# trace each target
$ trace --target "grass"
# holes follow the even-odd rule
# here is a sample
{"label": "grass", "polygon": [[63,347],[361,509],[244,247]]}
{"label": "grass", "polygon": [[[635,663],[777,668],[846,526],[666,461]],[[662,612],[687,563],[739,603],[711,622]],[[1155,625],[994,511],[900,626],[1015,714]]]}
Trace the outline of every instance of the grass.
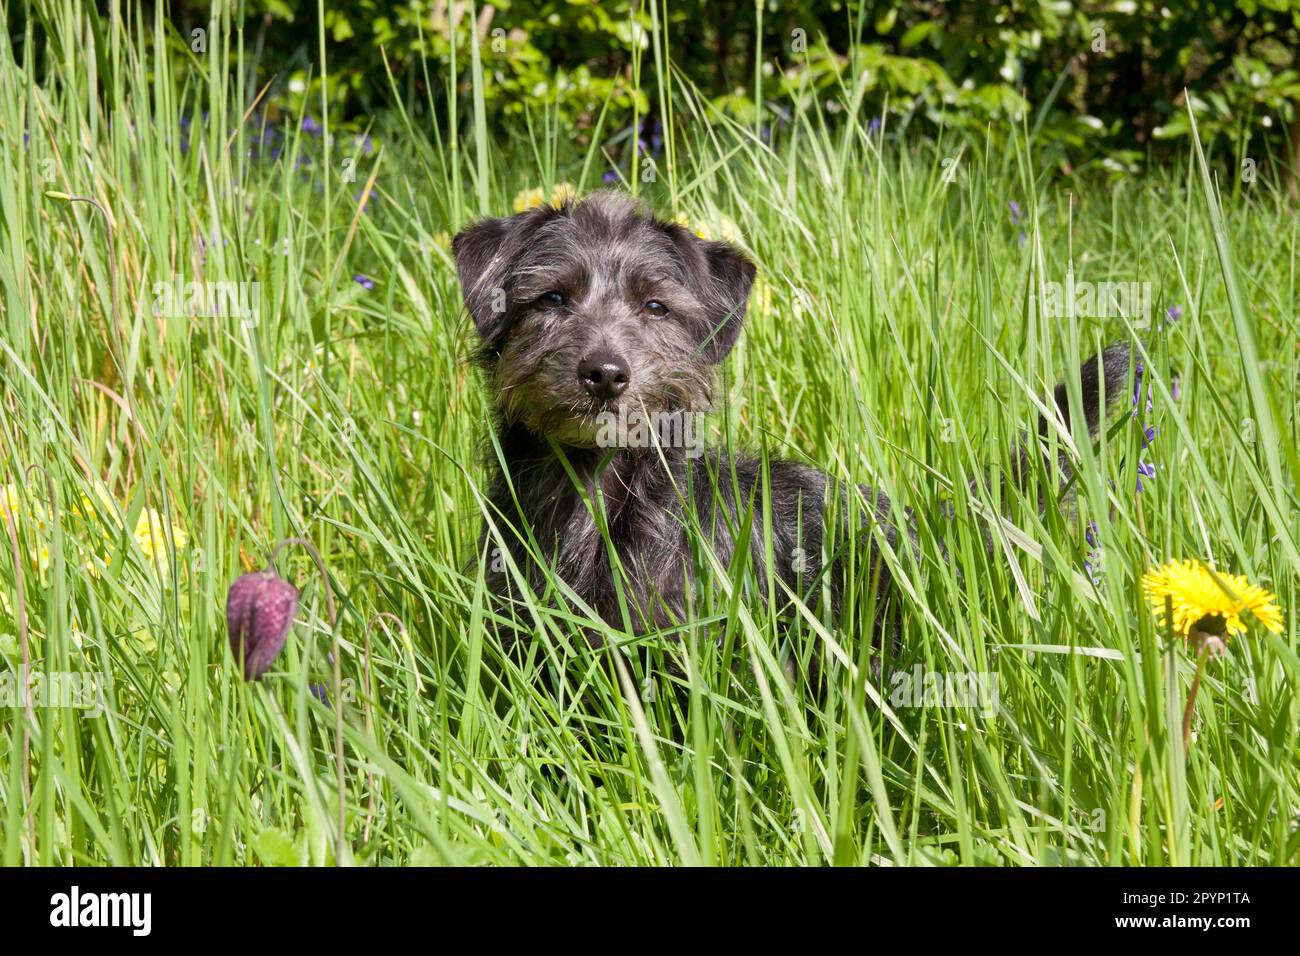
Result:
{"label": "grass", "polygon": [[[518,190],[570,180],[588,192],[608,165],[598,151],[560,145],[550,116],[515,130],[488,130],[481,96],[464,95],[459,118],[397,109],[375,121],[375,153],[340,135],[327,153],[292,117],[278,158],[244,159],[261,131],[239,33],[182,62],[152,55],[170,28],[159,22],[92,23],[77,3],[46,5],[52,45],[35,74],[36,49],[0,47],[0,136],[13,173],[0,178],[1,479],[10,491],[0,572],[0,673],[11,689],[27,654],[36,673],[95,672],[104,712],[8,704],[0,725],[1,861],[6,864],[1082,864],[1294,864],[1300,852],[1297,679],[1297,216],[1267,185],[1220,181],[1200,153],[1139,178],[1062,180],[1026,131],[1001,141],[929,143],[869,132],[865,111],[798,111],[775,150],[671,83],[660,87],[686,132],[670,138],[672,176],[630,179],[662,211],[740,241],[761,269],[745,335],[724,368],[727,399],[712,440],[817,464],[844,481],[869,481],[918,514],[919,554],[889,554],[903,594],[906,661],[929,672],[996,675],[998,709],[898,705],[891,682],[870,680],[863,608],[837,629],[815,608],[796,608],[792,626],[763,609],[745,567],[705,569],[721,598],[675,636],[635,639],[608,627],[604,651],[580,643],[584,612],[557,593],[525,609],[537,633],[527,662],[503,654],[493,634],[478,543],[489,405],[465,358],[472,342],[445,238],[480,212],[507,213]],[[1140,332],[1154,411],[1117,417],[1104,444],[1055,431],[1079,459],[1075,506],[1037,512],[1014,501],[986,550],[978,516],[1003,507],[966,483],[999,464],[1051,385],[1102,343]],[[1186,754],[1179,728],[1196,661],[1155,627],[1137,586],[1146,567],[1195,556],[1275,590],[1288,622],[1280,637],[1255,627],[1207,669]],[[307,538],[324,554],[339,611],[331,629],[317,572],[300,548],[279,565],[305,592],[289,647],[263,682],[245,685],[227,646],[223,605],[228,584],[289,534]],[[1150,282],[1154,331],[1114,318],[1044,316],[1044,281],[1063,281],[1071,262],[1077,281]],[[259,321],[153,309],[172,278],[258,284]],[[825,692],[787,680],[785,662],[827,658]],[[1159,469],[1135,495],[1139,454]],[[1101,543],[1089,579],[1088,522]],[[483,65],[476,55],[467,75],[481,94]],[[655,63],[671,52],[656,30]],[[1158,437],[1139,453],[1143,423]]]}

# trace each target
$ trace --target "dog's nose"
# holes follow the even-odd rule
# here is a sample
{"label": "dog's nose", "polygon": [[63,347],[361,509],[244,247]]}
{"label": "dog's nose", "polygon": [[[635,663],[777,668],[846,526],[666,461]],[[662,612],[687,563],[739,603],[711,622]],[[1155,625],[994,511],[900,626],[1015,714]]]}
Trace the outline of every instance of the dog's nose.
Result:
{"label": "dog's nose", "polygon": [[609,400],[622,394],[628,386],[630,373],[627,363],[620,357],[608,352],[599,351],[588,354],[578,365],[577,374],[580,381],[589,394],[600,400]]}

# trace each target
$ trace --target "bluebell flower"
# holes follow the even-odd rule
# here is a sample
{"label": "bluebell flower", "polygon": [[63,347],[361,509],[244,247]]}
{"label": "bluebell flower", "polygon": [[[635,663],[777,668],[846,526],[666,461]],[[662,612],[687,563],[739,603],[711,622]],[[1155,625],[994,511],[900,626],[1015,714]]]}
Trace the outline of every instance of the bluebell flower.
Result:
{"label": "bluebell flower", "polygon": [[309,690],[313,697],[319,700],[322,704],[329,705],[330,701],[325,685],[320,683],[313,683],[309,685]]}
{"label": "bluebell flower", "polygon": [[1144,488],[1142,480],[1143,477],[1154,478],[1156,475],[1156,470],[1154,464],[1148,463],[1140,460],[1138,464],[1138,476],[1136,485],[1136,489],[1139,493],[1143,492]]}
{"label": "bluebell flower", "polygon": [[1019,204],[1016,200],[1009,200],[1007,204],[1011,214],[1013,225],[1018,225],[1021,218],[1021,208]]}
{"label": "bluebell flower", "polygon": [[310,116],[305,116],[301,124],[301,129],[311,135],[318,135],[322,132],[323,128],[320,123]]}
{"label": "bluebell flower", "polygon": [[368,291],[373,290],[375,285],[374,280],[362,273],[353,274],[353,280],[364,289]]}
{"label": "bluebell flower", "polygon": [[620,175],[617,170],[612,169],[605,172],[603,176],[603,182],[607,185],[612,185],[617,184],[620,180]]}
{"label": "bluebell flower", "polygon": [[883,125],[883,121],[882,117],[873,117],[868,124],[867,131],[869,136],[874,136],[879,133]]}
{"label": "bluebell flower", "polygon": [[1089,578],[1095,586],[1099,584],[1101,575],[1099,564],[1102,553],[1098,543],[1099,535],[1095,523],[1090,521],[1085,530],[1085,538],[1090,550],[1085,561],[1085,568]]}
{"label": "bluebell flower", "polygon": [[1091,582],[1095,585],[1100,584],[1100,574],[1099,570],[1094,568],[1092,560],[1085,560],[1085,569]]}
{"label": "bluebell flower", "polygon": [[638,135],[638,148],[643,152],[649,152],[653,158],[658,158],[663,146],[662,125],[658,118],[652,115],[647,115],[642,121]]}
{"label": "bluebell flower", "polygon": [[[1136,365],[1134,379],[1134,388],[1132,400],[1134,410],[1132,416],[1136,418],[1140,409],[1144,368],[1143,363],[1139,360]],[[1150,389],[1148,387],[1145,408],[1146,412],[1149,413],[1153,410],[1153,406]]]}

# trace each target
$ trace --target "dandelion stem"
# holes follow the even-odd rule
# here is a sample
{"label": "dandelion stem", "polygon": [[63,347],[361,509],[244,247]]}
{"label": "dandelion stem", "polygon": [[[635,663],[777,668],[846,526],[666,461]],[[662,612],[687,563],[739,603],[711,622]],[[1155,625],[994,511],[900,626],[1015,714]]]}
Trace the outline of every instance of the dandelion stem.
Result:
{"label": "dandelion stem", "polygon": [[1203,647],[1197,659],[1197,667],[1189,693],[1182,721],[1182,735],[1185,754],[1186,753],[1189,739],[1195,701],[1200,687],[1202,676],[1209,651],[1207,647]]}

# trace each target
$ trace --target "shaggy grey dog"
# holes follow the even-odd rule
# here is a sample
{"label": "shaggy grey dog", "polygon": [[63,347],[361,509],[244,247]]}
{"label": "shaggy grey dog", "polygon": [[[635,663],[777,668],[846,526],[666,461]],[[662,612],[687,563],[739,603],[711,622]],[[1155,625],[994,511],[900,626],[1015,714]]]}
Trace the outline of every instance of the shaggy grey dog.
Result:
{"label": "shaggy grey dog", "polygon": [[[507,604],[523,586],[548,596],[548,569],[607,623],[639,633],[684,622],[699,603],[703,545],[727,568],[738,546],[748,547],[760,595],[767,594],[769,574],[778,577],[777,597],[813,599],[822,591],[823,554],[843,555],[844,546],[822,538],[846,523],[850,492],[834,487],[823,472],[787,461],[769,461],[766,479],[759,461],[680,441],[690,428],[668,428],[709,407],[714,373],[739,336],[756,267],[727,242],[702,240],[680,225],[656,219],[625,194],[603,192],[581,201],[478,222],[456,236],[453,245],[462,291],[480,341],[477,357],[495,394],[499,421],[488,512],[489,586]],[[900,534],[885,496],[860,488],[858,570],[875,581],[880,609],[888,602],[890,580],[878,548],[915,541],[910,525]],[[1128,381],[1129,348],[1112,346],[1081,369],[1082,394],[1091,433]],[[1013,474],[1019,482],[1034,466],[1040,443],[1030,440],[1018,450]],[[842,573],[827,575],[832,604],[838,602]],[[1056,388],[1056,406],[1069,422],[1065,385]]]}

